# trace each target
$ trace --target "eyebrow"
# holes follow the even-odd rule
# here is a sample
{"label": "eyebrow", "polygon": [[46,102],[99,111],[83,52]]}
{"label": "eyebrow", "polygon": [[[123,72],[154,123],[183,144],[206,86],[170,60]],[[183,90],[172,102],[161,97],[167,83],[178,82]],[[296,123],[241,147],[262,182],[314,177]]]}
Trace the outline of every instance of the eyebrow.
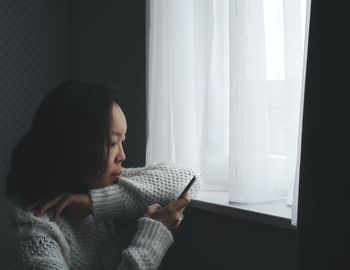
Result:
{"label": "eyebrow", "polygon": [[122,137],[122,134],[119,132],[117,132],[113,131],[112,134],[113,135],[120,137]]}

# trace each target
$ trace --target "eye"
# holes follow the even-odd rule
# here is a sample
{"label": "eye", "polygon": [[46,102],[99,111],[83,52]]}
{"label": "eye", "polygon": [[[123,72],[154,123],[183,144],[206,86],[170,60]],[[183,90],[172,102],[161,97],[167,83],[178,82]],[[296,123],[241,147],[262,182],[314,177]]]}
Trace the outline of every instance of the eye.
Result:
{"label": "eye", "polygon": [[110,148],[114,148],[118,143],[111,143],[110,146]]}

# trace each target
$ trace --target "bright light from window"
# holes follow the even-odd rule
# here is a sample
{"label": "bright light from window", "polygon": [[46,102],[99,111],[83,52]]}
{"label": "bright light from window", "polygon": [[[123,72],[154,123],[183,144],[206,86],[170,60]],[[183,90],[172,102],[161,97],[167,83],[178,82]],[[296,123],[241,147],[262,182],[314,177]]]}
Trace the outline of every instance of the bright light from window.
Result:
{"label": "bright light from window", "polygon": [[283,5],[283,1],[279,0],[264,0],[264,20],[266,55],[266,71],[268,80],[284,80],[285,76],[284,37],[284,30]]}

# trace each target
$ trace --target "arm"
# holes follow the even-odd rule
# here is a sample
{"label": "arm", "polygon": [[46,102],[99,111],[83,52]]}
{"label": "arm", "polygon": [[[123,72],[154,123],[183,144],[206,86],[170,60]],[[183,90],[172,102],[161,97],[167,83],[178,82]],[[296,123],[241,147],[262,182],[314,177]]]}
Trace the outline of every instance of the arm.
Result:
{"label": "arm", "polygon": [[145,205],[131,194],[122,186],[118,184],[114,184],[107,187],[95,189],[89,191],[89,197],[91,201],[92,205],[91,206],[94,219],[97,222],[103,221],[110,218],[117,217],[128,218],[132,218],[141,217],[144,213],[147,206]]}
{"label": "arm", "polygon": [[138,219],[138,229],[135,234],[131,243],[127,248],[123,250],[122,255],[121,269],[157,269],[159,266],[167,250],[173,241],[172,235],[169,231],[173,232],[180,226],[183,216],[183,212],[189,203],[190,199],[188,193],[182,198],[172,202],[161,208],[159,204],[155,204],[148,207],[145,217]]}
{"label": "arm", "polygon": [[[138,169],[125,169],[125,173],[118,183],[127,190],[135,197],[142,201],[147,205],[149,205],[157,202],[164,205],[177,198],[185,187],[196,173],[194,170],[174,164],[164,163],[160,163],[156,164],[150,165],[142,170]],[[191,197],[195,197],[195,195],[199,190],[201,179],[199,177],[197,182],[193,186],[189,192]]]}
{"label": "arm", "polygon": [[[147,217],[143,217],[138,220],[138,228],[134,236],[130,245],[122,251],[122,257],[117,269],[123,270],[157,269],[159,266],[166,252],[173,242],[173,237],[169,230],[159,222]],[[66,258],[63,254],[64,250],[57,239],[48,231],[40,229],[26,233],[22,233],[19,241],[23,256],[25,266],[31,269],[44,270],[49,270],[53,269],[62,270],[67,270],[71,269]]]}
{"label": "arm", "polygon": [[[122,251],[122,256],[117,269],[132,269],[136,270],[145,269],[154,269],[158,268],[167,250],[173,242],[173,238],[170,231],[174,231],[180,226],[182,213],[190,201],[189,195],[183,198],[175,201],[162,208],[158,205],[149,206],[146,215],[138,220],[138,226],[130,245]],[[18,228],[19,241],[23,252],[23,256],[25,263],[28,267],[41,270],[56,269],[65,270],[70,269],[71,257],[70,246],[57,224],[49,221],[49,217],[47,215],[41,218],[37,218],[31,213],[18,209],[16,217],[16,221]]]}
{"label": "arm", "polygon": [[[156,202],[162,205],[164,205],[171,201],[176,199],[183,189],[191,179],[195,173],[192,169],[169,164],[161,163],[142,168],[138,168],[124,169],[123,175],[117,184],[103,188],[90,190],[89,195],[92,202],[92,211],[96,221],[102,220],[113,217],[126,217],[133,218],[142,216],[147,206]],[[190,190],[191,196],[198,192],[201,183],[198,180]]]}
{"label": "arm", "polygon": [[[97,222],[115,217],[126,218],[136,218],[142,216],[147,206],[156,202],[164,205],[171,201],[176,199],[183,189],[189,182],[195,173],[190,169],[178,166],[163,163],[149,166],[144,168],[139,168],[125,169],[123,177],[117,183],[107,187],[89,190],[89,194],[76,194],[64,193],[53,199],[42,204],[37,202],[25,208],[29,210],[36,208],[36,215],[41,217],[49,208],[54,208],[54,212],[53,219],[55,219],[64,211],[68,216],[72,216],[78,218],[83,218],[89,214],[93,214],[94,220]],[[199,190],[201,179],[200,176],[189,192],[192,198]]]}
{"label": "arm", "polygon": [[159,266],[166,252],[173,242],[173,237],[169,230],[161,223],[148,217],[138,219],[137,230],[129,246],[122,251],[122,258],[117,270],[124,270],[157,269]]}

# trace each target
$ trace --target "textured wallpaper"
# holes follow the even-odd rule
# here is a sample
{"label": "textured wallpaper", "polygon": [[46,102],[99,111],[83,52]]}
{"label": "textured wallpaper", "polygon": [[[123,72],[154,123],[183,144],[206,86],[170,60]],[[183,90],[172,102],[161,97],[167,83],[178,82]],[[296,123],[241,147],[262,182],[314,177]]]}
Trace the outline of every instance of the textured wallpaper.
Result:
{"label": "textured wallpaper", "polygon": [[27,130],[34,112],[43,96],[46,92],[68,78],[67,13],[66,0],[0,0],[0,121],[1,125],[0,136],[0,160],[1,190],[4,183],[4,179],[8,165],[9,156],[18,138]]}
{"label": "textured wallpaper", "polygon": [[10,228],[11,220],[7,212],[10,207],[3,202],[5,178],[10,154],[19,137],[27,130],[34,112],[46,92],[68,78],[67,17],[66,0],[0,0],[0,205],[0,253],[1,269],[21,269],[20,260],[16,251],[17,247],[13,232]]}

